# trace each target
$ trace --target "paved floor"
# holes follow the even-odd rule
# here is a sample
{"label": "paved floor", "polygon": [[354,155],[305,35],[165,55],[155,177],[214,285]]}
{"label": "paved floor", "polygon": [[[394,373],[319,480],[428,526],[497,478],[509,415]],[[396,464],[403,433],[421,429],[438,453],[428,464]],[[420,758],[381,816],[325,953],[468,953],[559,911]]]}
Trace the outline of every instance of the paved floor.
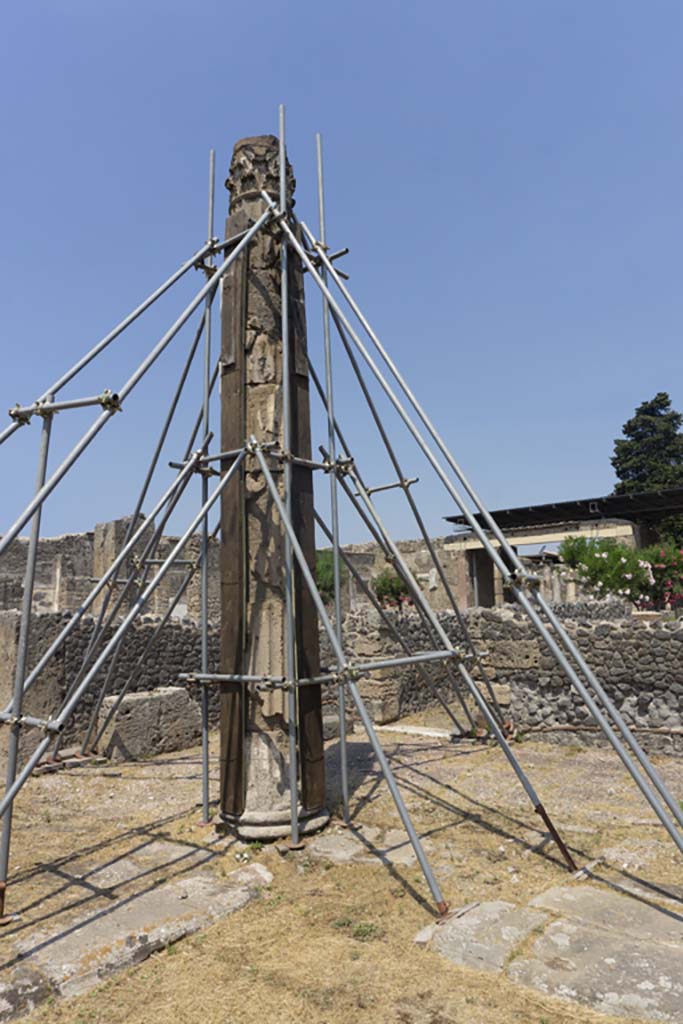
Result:
{"label": "paved floor", "polygon": [[[683,888],[678,854],[646,807],[641,807],[610,753],[525,745],[517,748],[527,770],[541,781],[547,805],[579,864],[592,864],[577,879],[568,874],[498,750],[470,745],[454,745],[439,736],[385,734],[382,740],[435,872],[455,910],[443,923],[425,925],[416,939],[420,946],[461,967],[501,975],[515,984],[630,1020],[683,1023]],[[57,995],[73,995],[249,904],[266,888],[277,895],[280,879],[275,852],[265,867],[247,848],[197,822],[198,756],[190,752],[135,765],[101,765],[34,779],[17,809],[14,864],[8,904],[20,914],[0,936],[0,1021],[8,1020]],[[333,824],[296,856],[343,871],[339,885],[353,884],[347,869],[356,864],[390,873],[415,898],[420,880],[414,853],[399,823],[367,741],[355,736],[350,745],[354,828]],[[670,759],[659,766],[675,793],[682,792],[683,765]],[[332,807],[338,782],[337,745],[328,748],[328,776]],[[404,945],[407,960],[420,952],[408,937]]]}

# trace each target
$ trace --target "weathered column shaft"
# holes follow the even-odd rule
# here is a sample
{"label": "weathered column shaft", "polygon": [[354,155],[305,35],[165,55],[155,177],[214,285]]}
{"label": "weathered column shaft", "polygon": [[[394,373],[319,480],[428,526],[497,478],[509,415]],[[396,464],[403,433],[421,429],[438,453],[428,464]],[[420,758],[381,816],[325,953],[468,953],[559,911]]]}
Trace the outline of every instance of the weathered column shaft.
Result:
{"label": "weathered column shaft", "polygon": [[[222,505],[221,581],[222,585],[221,672],[286,676],[284,559],[285,533],[255,458],[249,456],[242,474],[225,490]],[[261,443],[272,442],[283,448],[280,228],[275,223],[259,235],[223,280],[221,396],[223,450],[239,448],[252,433]],[[289,800],[286,694],[282,691],[261,692],[238,683],[222,685],[221,746],[221,811],[245,835],[276,835],[288,832]],[[270,135],[237,142],[226,185],[232,194],[226,236],[243,230],[263,212],[262,188],[278,199],[278,141]],[[310,425],[303,277],[299,260],[291,257],[288,271],[293,455],[311,458]],[[302,803],[301,828],[314,824],[325,798],[320,687],[304,687],[299,693],[298,724]],[[317,618],[314,607],[297,568],[294,583],[296,663],[299,677],[317,674],[319,667]],[[311,568],[315,561],[312,472],[295,464],[292,474],[292,515],[297,535]],[[282,466],[271,462],[278,490],[283,493]],[[294,179],[288,167],[289,189],[293,193]]]}

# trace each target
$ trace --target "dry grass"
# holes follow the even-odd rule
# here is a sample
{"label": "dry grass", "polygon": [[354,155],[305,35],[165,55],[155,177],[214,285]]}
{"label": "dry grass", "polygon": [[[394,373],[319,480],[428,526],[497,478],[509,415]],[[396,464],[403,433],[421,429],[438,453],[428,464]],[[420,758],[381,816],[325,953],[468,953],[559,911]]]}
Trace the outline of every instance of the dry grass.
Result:
{"label": "dry grass", "polygon": [[[78,998],[46,1005],[28,1019],[36,1024],[163,1024],[172,1021],[203,1024],[306,1020],[313,1024],[452,1024],[485,1022],[542,1024],[612,1020],[581,1006],[549,998],[513,984],[503,977],[456,967],[413,943],[414,934],[433,918],[429,892],[415,864],[334,865],[311,859],[306,851],[282,857],[271,847],[256,854],[274,874],[273,884],[251,906]],[[384,734],[384,742],[419,830],[427,839],[432,864],[451,905],[501,898],[520,903],[552,885],[567,884],[567,875],[499,752],[489,747],[457,746]],[[161,834],[197,847],[213,840],[210,832],[196,826],[197,761],[192,758],[117,769],[117,779],[105,772],[76,779],[57,776],[31,783],[31,802],[22,803],[17,851],[50,802],[59,827],[49,836],[39,858],[72,875],[79,856],[89,863],[123,853],[134,843]],[[644,881],[666,887],[678,873],[673,848],[634,797],[631,785],[608,753],[528,744],[515,748],[581,863],[609,847],[641,851],[646,864],[634,872]],[[23,920],[49,912],[65,923],[71,912],[59,911],[77,894],[96,903],[104,897],[57,879],[51,867],[36,868],[36,856],[22,849],[22,880],[10,893],[15,905],[39,901]],[[362,740],[354,740],[352,782],[357,821],[384,830],[398,827],[397,815]],[[235,869],[234,847],[226,839],[212,867],[223,874]],[[624,883],[633,872],[610,866],[599,872],[609,882]],[[660,767],[679,790],[681,765],[665,761]],[[109,812],[102,810],[105,791]]]}

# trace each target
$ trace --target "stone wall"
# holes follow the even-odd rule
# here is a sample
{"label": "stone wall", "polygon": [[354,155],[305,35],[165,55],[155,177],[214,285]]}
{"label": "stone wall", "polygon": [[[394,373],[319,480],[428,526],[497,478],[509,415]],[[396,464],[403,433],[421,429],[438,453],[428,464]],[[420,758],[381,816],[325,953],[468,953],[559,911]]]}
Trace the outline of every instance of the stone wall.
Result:
{"label": "stone wall", "polygon": [[[96,525],[94,531],[83,534],[70,534],[53,538],[43,538],[39,541],[33,607],[36,612],[73,612],[79,607],[122,549],[129,522],[128,517]],[[28,544],[27,538],[17,538],[8,548],[0,562],[0,611],[19,609],[21,605]],[[200,537],[191,538],[180,553],[178,562],[165,576],[152,596],[148,606],[151,614],[162,615],[173,600],[189,568],[184,562],[197,560],[200,548]],[[209,543],[209,617],[211,622],[218,623],[220,619],[219,544],[214,540]],[[196,572],[172,614],[173,619],[199,618],[200,574]],[[161,540],[154,555],[155,559],[164,559],[170,552],[179,538],[165,535]],[[127,611],[137,596],[136,587],[131,587],[121,609]],[[150,531],[144,531],[134,554],[140,558],[152,527],[150,522]],[[118,578],[123,581],[133,569],[138,573],[140,568],[130,563],[119,570]],[[92,607],[93,613],[98,611],[102,598],[97,598]],[[151,579],[159,565],[152,565],[146,579]]]}
{"label": "stone wall", "polygon": [[[683,753],[683,622],[645,621],[634,615],[605,619],[618,613],[612,602],[588,605],[582,618],[564,618],[565,626],[615,704],[646,750]],[[464,613],[466,623],[498,700],[520,733],[541,733],[545,739],[606,743],[580,697],[576,694],[530,623],[519,612],[508,607],[499,609],[473,609]],[[438,703],[416,668],[395,668],[375,671],[360,686],[375,721],[385,723]],[[402,656],[403,652],[373,609],[363,608],[347,615],[344,626],[346,645],[360,661]],[[415,612],[389,613],[393,623],[415,651],[437,648]],[[452,702],[454,691],[445,667],[439,662],[425,668],[443,695]],[[440,613],[439,620],[454,644],[461,640],[461,632],[454,614]]]}
{"label": "stone wall", "polygon": [[[137,664],[159,620],[159,616],[145,615],[130,629],[120,650],[107,690],[108,695],[117,695],[130,679],[126,692],[133,695],[158,692],[169,687],[184,687],[198,710],[200,705],[200,685],[179,682],[177,675],[199,670],[201,654],[200,631],[194,621],[169,622],[140,668]],[[75,680],[93,628],[94,618],[84,617],[30,689],[24,700],[24,713],[44,719],[55,716]],[[20,618],[19,611],[0,611],[0,706],[4,708],[12,699]],[[68,613],[36,614],[32,620],[28,665],[31,670],[71,618]],[[82,741],[107,671],[106,665],[92,682],[63,734],[64,746],[68,747]],[[338,728],[336,687],[324,687],[323,710],[326,737],[334,735]],[[219,628],[211,627],[209,634],[209,672],[219,672]],[[42,732],[26,728],[22,738],[21,760],[26,759],[42,737]],[[209,686],[210,724],[217,728],[219,717],[218,686]],[[5,756],[7,729],[0,730],[0,756]],[[159,753],[159,744],[147,754]],[[108,640],[113,632],[110,628],[105,634]]]}
{"label": "stone wall", "polygon": [[[177,679],[179,673],[197,671],[200,665],[200,634],[194,622],[171,622],[166,625],[158,642],[140,669],[137,663],[159,619],[153,616],[144,616],[129,632],[120,650],[107,692],[116,695],[132,676],[127,692],[139,693],[163,687],[183,685]],[[93,619],[85,617],[38,679],[25,698],[24,713],[45,719],[57,712],[78,672],[93,626]],[[20,614],[15,611],[0,612],[0,704],[4,707],[11,699],[14,681],[14,669]],[[33,617],[29,653],[29,664],[32,668],[69,619],[69,614],[39,614]],[[106,673],[106,668],[95,678],[63,734],[66,747],[81,740],[87,727],[102,682]],[[218,672],[219,630],[212,627],[209,636],[209,671]],[[36,729],[25,729],[21,757],[26,758],[42,736]],[[219,705],[217,687],[209,687],[211,723],[218,724]],[[196,684],[185,684],[193,701],[200,702],[200,687]],[[6,729],[0,735],[0,749],[4,754]]]}
{"label": "stone wall", "polygon": [[[683,753],[683,626],[680,621],[643,621],[638,615],[619,615],[615,603],[594,603],[568,607],[582,618],[565,618],[565,626],[646,750]],[[474,609],[464,613],[467,625],[502,708],[520,733],[560,741],[605,742],[584,706],[529,623],[509,606],[503,609]],[[178,673],[196,670],[201,662],[198,626],[190,620],[168,623],[153,653],[139,670],[136,664],[159,619],[146,615],[127,635],[107,692],[116,695],[132,675],[129,693],[143,693],[178,685]],[[412,666],[379,670],[362,677],[360,688],[374,722],[383,724],[438,704],[432,689],[424,682],[424,673],[451,704],[455,698],[452,679],[441,662],[425,666],[423,672]],[[27,695],[24,712],[43,718],[55,713],[76,676],[94,621],[86,617]],[[366,604],[347,614],[344,621],[344,642],[354,661],[373,661],[401,656],[404,652],[378,614]],[[20,613],[16,611],[0,612],[0,703],[4,706],[11,698]],[[33,619],[29,663],[32,667],[70,617],[65,614],[39,614]],[[414,651],[435,648],[415,611],[389,612],[389,618]],[[66,746],[79,740],[87,726],[103,674],[99,675],[64,733]],[[323,710],[327,737],[334,735],[338,727],[336,686],[323,687]],[[454,644],[460,641],[460,630],[454,614],[440,613],[439,620]],[[218,671],[218,628],[210,629],[210,671]],[[323,667],[335,664],[325,637],[321,633],[321,658]],[[212,725],[218,721],[218,692],[214,686],[209,689]],[[27,729],[22,756],[30,752],[41,734]],[[199,686],[186,687],[194,703],[199,703]],[[476,722],[477,714],[470,698],[467,703]],[[465,722],[464,714],[454,705],[459,718]]]}

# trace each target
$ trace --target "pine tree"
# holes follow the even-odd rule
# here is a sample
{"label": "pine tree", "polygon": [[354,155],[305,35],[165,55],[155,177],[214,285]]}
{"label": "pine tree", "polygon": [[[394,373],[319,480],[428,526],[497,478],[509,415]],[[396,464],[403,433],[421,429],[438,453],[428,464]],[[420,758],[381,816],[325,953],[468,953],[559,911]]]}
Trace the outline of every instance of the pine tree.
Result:
{"label": "pine tree", "polygon": [[612,465],[619,480],[614,490],[614,494],[627,494],[674,487],[683,486],[683,436],[679,433],[683,420],[683,415],[672,409],[669,394],[660,391],[652,400],[646,401],[637,407],[634,416],[625,423],[622,429],[624,438],[615,440]]}

